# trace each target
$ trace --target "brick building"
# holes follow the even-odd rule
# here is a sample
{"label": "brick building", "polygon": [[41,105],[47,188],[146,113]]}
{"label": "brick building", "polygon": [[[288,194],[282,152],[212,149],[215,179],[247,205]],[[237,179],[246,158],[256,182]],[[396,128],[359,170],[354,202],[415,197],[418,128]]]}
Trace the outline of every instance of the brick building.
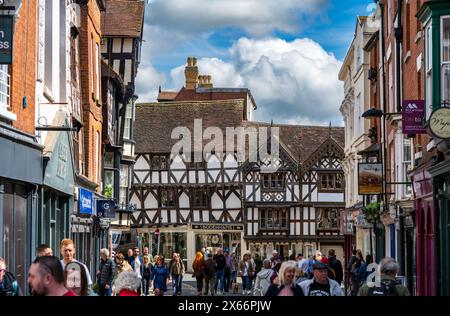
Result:
{"label": "brick building", "polygon": [[[36,236],[36,228],[34,224],[32,215],[37,211],[37,200],[38,188],[42,183],[42,172],[43,168],[42,149],[35,136],[35,107],[36,57],[37,19],[36,12],[37,0],[23,2],[21,7],[17,10],[7,10],[0,6],[0,14],[13,16],[10,21],[14,26],[12,65],[0,64],[0,211],[0,256],[6,259],[7,267],[17,278],[21,287],[26,290],[28,267],[33,258],[33,247]],[[2,16],[2,20],[10,18]]]}

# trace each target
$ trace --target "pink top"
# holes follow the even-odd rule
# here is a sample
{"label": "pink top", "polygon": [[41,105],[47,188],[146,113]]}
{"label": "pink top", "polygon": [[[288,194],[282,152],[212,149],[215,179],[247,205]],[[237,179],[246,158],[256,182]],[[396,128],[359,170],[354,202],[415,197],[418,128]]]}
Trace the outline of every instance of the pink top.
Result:
{"label": "pink top", "polygon": [[290,286],[285,286],[280,292],[278,295],[279,296],[294,296]]}

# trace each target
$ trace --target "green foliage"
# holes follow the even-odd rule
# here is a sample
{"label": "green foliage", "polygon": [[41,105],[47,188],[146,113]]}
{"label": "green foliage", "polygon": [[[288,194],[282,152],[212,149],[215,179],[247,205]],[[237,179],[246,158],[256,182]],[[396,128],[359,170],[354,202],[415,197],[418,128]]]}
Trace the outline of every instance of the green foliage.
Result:
{"label": "green foliage", "polygon": [[104,194],[106,198],[112,198],[113,196],[113,189],[112,185],[107,185],[104,190]]}
{"label": "green foliage", "polygon": [[373,202],[375,203],[370,203],[364,207],[362,209],[367,221],[370,222],[374,222],[380,219],[380,203],[378,202]]}

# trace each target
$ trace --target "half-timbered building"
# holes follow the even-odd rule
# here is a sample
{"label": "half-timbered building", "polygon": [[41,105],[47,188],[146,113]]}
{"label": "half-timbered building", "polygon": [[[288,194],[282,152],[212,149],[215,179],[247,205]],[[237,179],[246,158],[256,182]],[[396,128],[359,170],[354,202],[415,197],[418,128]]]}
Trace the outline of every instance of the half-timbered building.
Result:
{"label": "half-timbered building", "polygon": [[[267,124],[252,121],[253,112],[257,108],[249,89],[234,89],[214,88],[210,76],[199,75],[196,58],[189,57],[185,68],[186,84],[179,92],[160,91],[157,103],[137,104],[136,111],[135,137],[136,145],[134,171],[130,202],[136,209],[131,218],[131,227],[141,246],[148,246],[154,254],[159,253],[169,257],[172,252],[179,252],[186,261],[189,268],[197,250],[208,247],[222,247],[240,256],[246,251],[266,257],[276,248],[284,257],[301,252],[307,255],[318,249],[325,251],[332,247],[342,259],[343,237],[339,235],[339,210],[344,208],[344,182],[341,161],[343,157],[344,137],[343,128]],[[250,135],[264,128],[270,132],[270,127],[278,128],[280,134],[270,138],[279,142],[279,157],[274,161],[278,167],[277,172],[267,172],[267,157],[259,156],[258,141],[256,159],[250,159]],[[227,128],[242,128],[246,134],[244,159],[240,158],[236,142],[231,149],[226,146]],[[224,145],[220,151],[216,148],[200,159],[194,159],[211,140],[221,136],[211,136],[211,128],[221,131]],[[186,136],[179,136],[180,128],[189,131],[189,153],[183,149],[171,154],[173,146]]]}

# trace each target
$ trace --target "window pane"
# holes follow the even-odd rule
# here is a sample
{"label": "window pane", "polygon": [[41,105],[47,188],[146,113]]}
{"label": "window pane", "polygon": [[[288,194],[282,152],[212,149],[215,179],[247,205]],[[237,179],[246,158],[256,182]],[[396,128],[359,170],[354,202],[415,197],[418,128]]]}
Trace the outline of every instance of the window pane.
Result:
{"label": "window pane", "polygon": [[444,18],[442,22],[442,44],[443,48],[442,50],[443,54],[442,59],[443,57],[443,62],[450,62],[450,17],[448,18]]}
{"label": "window pane", "polygon": [[442,91],[441,96],[442,94],[442,99],[446,101],[450,101],[450,64],[444,64],[442,70]]}
{"label": "window pane", "polygon": [[104,181],[105,185],[104,192],[105,197],[109,198],[113,198],[114,192],[113,188],[114,186],[114,171],[110,170],[105,170],[105,177]]}
{"label": "window pane", "polygon": [[411,139],[407,138],[405,139],[404,140],[404,161],[407,162],[411,161]]}

